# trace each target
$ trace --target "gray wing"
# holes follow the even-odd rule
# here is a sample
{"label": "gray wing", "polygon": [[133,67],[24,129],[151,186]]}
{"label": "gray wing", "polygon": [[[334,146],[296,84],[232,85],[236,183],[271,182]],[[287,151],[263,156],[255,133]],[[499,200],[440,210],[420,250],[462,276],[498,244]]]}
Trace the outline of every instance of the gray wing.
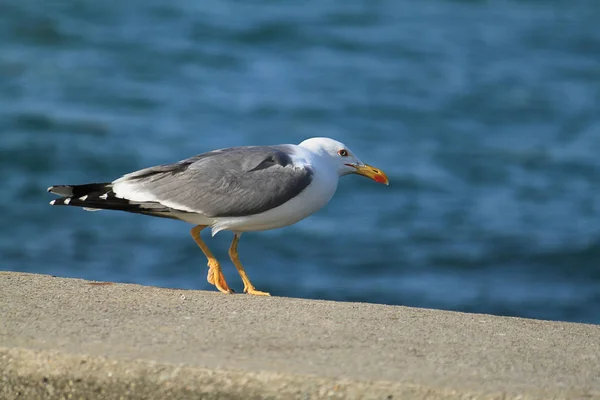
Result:
{"label": "gray wing", "polygon": [[166,201],[177,204],[210,217],[224,217],[243,216],[257,214],[279,206],[301,193],[312,182],[313,170],[308,166],[295,166],[291,157],[293,147],[285,145],[278,146],[255,146],[230,148],[208,152],[176,163],[148,168],[127,175],[115,182],[126,181],[128,185],[139,185],[139,190],[154,195],[159,202]]}

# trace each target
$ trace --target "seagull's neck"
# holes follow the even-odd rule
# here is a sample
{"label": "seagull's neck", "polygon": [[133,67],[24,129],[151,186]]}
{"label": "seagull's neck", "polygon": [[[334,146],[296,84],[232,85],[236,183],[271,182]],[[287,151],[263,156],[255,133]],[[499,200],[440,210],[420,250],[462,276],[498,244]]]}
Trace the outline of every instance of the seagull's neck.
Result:
{"label": "seagull's neck", "polygon": [[304,146],[298,145],[298,156],[303,159],[302,163],[310,165],[321,173],[328,176],[330,180],[337,180],[340,176],[337,165],[329,154],[321,149],[314,150]]}

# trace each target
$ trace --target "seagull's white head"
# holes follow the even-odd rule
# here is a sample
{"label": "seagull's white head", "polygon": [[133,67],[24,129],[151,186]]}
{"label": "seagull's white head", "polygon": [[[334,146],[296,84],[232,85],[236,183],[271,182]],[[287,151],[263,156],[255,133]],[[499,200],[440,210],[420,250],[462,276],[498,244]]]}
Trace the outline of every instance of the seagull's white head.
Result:
{"label": "seagull's white head", "polygon": [[298,145],[304,147],[320,157],[326,159],[336,167],[340,176],[351,174],[359,174],[374,180],[379,183],[388,185],[389,181],[385,173],[379,169],[364,163],[344,144],[333,139],[323,137],[309,138]]}

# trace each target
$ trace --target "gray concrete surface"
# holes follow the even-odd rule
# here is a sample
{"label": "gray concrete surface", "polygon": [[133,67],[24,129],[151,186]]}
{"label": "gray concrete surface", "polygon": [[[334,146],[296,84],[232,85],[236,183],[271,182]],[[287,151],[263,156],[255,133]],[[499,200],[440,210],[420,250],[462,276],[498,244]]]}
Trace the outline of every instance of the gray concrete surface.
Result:
{"label": "gray concrete surface", "polygon": [[600,398],[600,326],[499,317],[393,306],[319,301],[273,297],[268,298],[120,284],[97,284],[88,281],[0,271],[0,398],[163,399],[223,398],[258,399],[276,398],[411,399],[583,399]]}

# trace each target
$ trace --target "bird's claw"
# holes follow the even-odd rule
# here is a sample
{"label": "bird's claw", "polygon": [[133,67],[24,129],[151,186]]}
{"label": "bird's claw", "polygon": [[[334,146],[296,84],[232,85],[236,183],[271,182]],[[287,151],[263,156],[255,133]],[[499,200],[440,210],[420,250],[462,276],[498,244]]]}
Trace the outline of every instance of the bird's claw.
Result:
{"label": "bird's claw", "polygon": [[251,288],[244,288],[244,292],[248,294],[260,296],[271,296],[270,293],[257,290],[253,287],[249,287]]}

